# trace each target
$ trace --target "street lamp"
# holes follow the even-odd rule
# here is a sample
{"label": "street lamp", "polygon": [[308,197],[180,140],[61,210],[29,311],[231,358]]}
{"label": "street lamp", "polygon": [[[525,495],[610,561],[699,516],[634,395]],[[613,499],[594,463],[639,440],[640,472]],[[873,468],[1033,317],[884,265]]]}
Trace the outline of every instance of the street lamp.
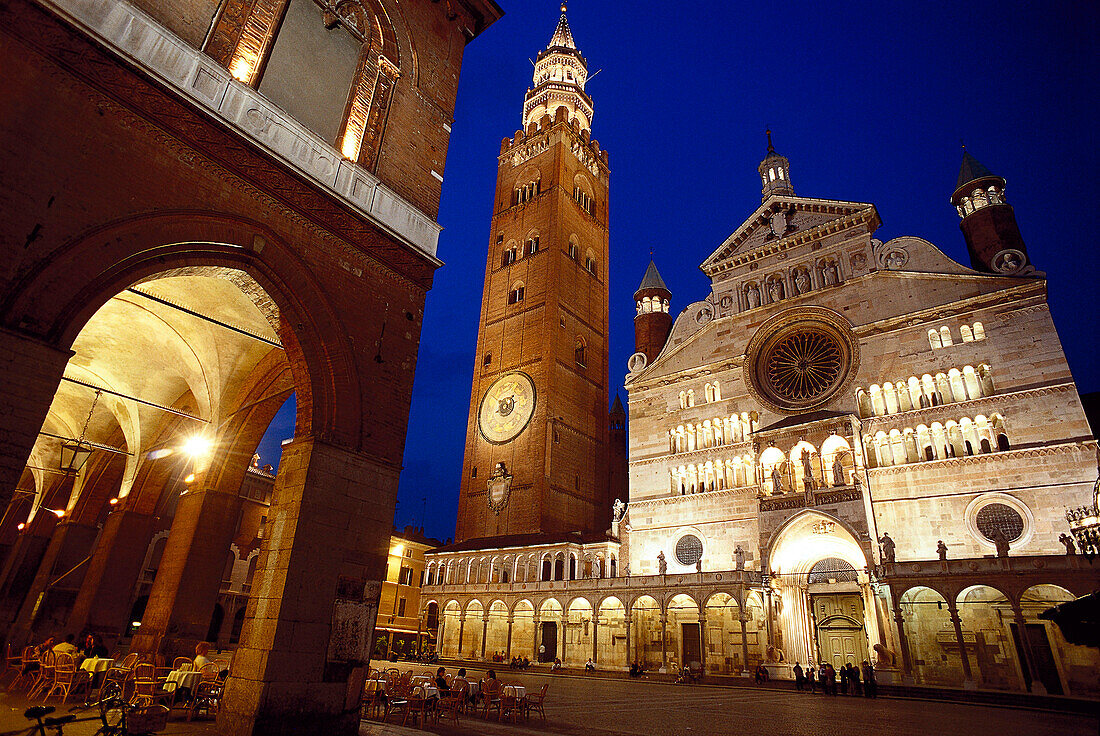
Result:
{"label": "street lamp", "polygon": [[101,391],[97,390],[93,401],[79,438],[76,442],[70,440],[62,443],[61,447],[60,470],[67,475],[76,475],[81,470],[92,453],[93,447],[85,441],[86,432],[96,405],[101,395]]}

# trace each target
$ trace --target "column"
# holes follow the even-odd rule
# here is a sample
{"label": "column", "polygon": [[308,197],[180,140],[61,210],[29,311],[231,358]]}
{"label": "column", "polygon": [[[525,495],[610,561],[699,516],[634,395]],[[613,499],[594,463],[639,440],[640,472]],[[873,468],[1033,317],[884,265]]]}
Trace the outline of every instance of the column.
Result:
{"label": "column", "polygon": [[[67,630],[77,632],[87,629],[103,635],[107,647],[113,649],[128,620],[132,595],[154,532],[156,521],[152,515],[117,509],[107,517],[83,579],[69,618]],[[220,584],[220,570],[217,578]]]}
{"label": "column", "polygon": [[957,604],[953,599],[949,599],[948,606],[951,620],[953,625],[961,659],[965,681],[968,683],[973,683],[973,676],[968,656],[966,652],[961,624],[961,620],[958,614]]}
{"label": "column", "polygon": [[744,674],[748,672],[748,655],[746,618],[743,612],[740,615],[739,620],[741,631],[742,665]]}
{"label": "column", "polygon": [[481,649],[480,656],[483,661],[486,657],[486,651],[487,631],[489,615],[487,610],[482,617],[483,629],[481,641]]}
{"label": "column", "polygon": [[707,623],[705,614],[701,614],[699,618],[699,634],[700,656],[700,661],[704,673],[706,672],[707,664],[706,633],[706,625]]}
{"label": "column", "polygon": [[[234,534],[241,502],[237,493],[210,487],[186,490],[180,494],[175,515],[139,631],[134,637],[130,650],[145,653],[162,653],[168,661],[179,656],[193,656],[195,644],[205,638],[218,597],[223,570]],[[266,569],[261,555],[259,569]]]}
{"label": "column", "polygon": [[464,628],[465,624],[466,614],[463,610],[459,617],[460,625],[458,643],[457,659],[463,659],[463,652],[462,648],[464,635]]}
{"label": "column", "polygon": [[541,620],[537,612],[533,617],[533,624],[534,628],[533,635],[533,646],[532,661],[537,662],[539,661],[539,649],[541,641]]}
{"label": "column", "polygon": [[563,664],[563,666],[566,661],[567,635],[566,623],[567,621],[567,613],[563,610],[559,626],[560,658]]}
{"label": "column", "polygon": [[773,607],[772,591],[769,580],[765,577],[764,583],[765,613],[765,617],[766,635],[768,646],[774,646]]}
{"label": "column", "polygon": [[46,553],[58,521],[57,517],[45,509],[40,509],[35,517],[19,535],[9,551],[0,575],[0,628],[7,628],[8,624],[14,620],[26,599],[35,575]]}
{"label": "column", "polygon": [[[370,652],[370,627],[360,625],[376,616],[381,582],[385,574],[399,471],[397,464],[387,464],[369,455],[302,436],[284,447],[268,522],[269,534],[265,533],[240,644],[234,655],[217,718],[217,733],[227,736],[312,732],[342,736],[359,731],[359,704]],[[224,565],[224,551],[216,553]]]}
{"label": "column", "polygon": [[632,653],[633,647],[631,626],[632,628],[632,610],[628,608],[625,612],[624,621],[625,619],[626,647],[626,657],[627,667],[630,667],[634,661],[634,658]]}
{"label": "column", "polygon": [[440,611],[439,616],[439,621],[437,629],[437,640],[436,651],[439,657],[443,656],[445,625],[445,615],[442,609],[436,609]]}
{"label": "column", "polygon": [[593,662],[598,662],[598,617],[594,612],[591,624],[592,622],[592,658]]}
{"label": "column", "polygon": [[1030,692],[1038,694],[1048,694],[1041,680],[1035,666],[1035,656],[1031,646],[1031,641],[1026,626],[1026,621],[1019,602],[1012,602],[1014,618],[1017,627],[1018,635],[1024,660],[1020,665],[1028,671],[1031,686],[1027,688]]}
{"label": "column", "polygon": [[507,642],[505,658],[506,660],[511,661],[511,651],[514,616],[510,613],[507,620],[508,627],[507,634]]}
{"label": "column", "polygon": [[896,623],[899,640],[899,647],[901,651],[903,670],[904,674],[908,675],[912,673],[910,658],[910,653],[904,626],[904,618],[899,605],[895,604],[895,611],[894,618]]}
{"label": "column", "polygon": [[661,672],[667,671],[667,642],[666,638],[667,622],[667,616],[666,611],[662,610],[659,618],[661,630],[661,651],[662,657]]}

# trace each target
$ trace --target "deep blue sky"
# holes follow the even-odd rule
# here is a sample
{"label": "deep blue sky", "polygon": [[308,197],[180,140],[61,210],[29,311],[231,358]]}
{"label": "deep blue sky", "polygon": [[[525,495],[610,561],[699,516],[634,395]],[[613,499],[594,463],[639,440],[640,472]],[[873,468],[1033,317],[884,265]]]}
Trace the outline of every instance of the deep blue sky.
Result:
{"label": "deep blue sky", "polygon": [[[610,154],[611,387],[620,387],[633,346],[633,292],[643,275],[651,248],[673,296],[673,313],[708,293],[698,264],[760,204],[756,164],[765,154],[764,127],[771,125],[777,150],[790,159],[794,189],[798,195],[874,203],[884,223],[876,236],[884,241],[904,234],[924,237],[958,260],[968,263],[957,215],[949,202],[961,160],[960,138],[975,157],[1008,182],[1007,192],[1035,267],[1048,273],[1049,301],[1079,390],[1100,391],[1100,370],[1094,360],[1100,256],[1094,230],[1098,158],[1098,13],[1091,3],[924,2],[920,3],[672,3],[575,0],[568,11],[574,37],[596,75],[587,88],[595,103],[593,135]],[[559,14],[557,1],[500,0],[507,14],[466,48],[443,190],[439,255],[445,261],[428,296],[396,521],[426,526],[429,535],[453,537],[499,141],[519,128],[523,95],[531,80],[530,62],[551,36]],[[291,435],[293,410],[283,409],[260,449],[266,463],[275,459],[279,439]]]}

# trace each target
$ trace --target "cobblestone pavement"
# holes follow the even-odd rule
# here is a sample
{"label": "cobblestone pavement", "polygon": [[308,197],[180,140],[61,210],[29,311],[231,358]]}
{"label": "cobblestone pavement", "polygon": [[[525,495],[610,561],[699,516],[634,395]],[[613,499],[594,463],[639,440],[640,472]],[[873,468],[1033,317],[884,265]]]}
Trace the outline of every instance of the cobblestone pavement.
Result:
{"label": "cobblestone pavement", "polygon": [[[865,699],[853,697],[800,694],[785,690],[675,685],[664,683],[512,672],[505,667],[497,671],[501,680],[522,682],[529,692],[546,681],[551,683],[546,702],[547,720],[544,724],[536,715],[530,723],[521,725],[486,723],[474,717],[463,717],[460,728],[446,725],[429,725],[429,731],[448,736],[463,734],[524,736],[537,733],[567,734],[573,736],[714,736],[756,734],[770,736],[864,736],[974,736],[975,732],[1012,736],[1096,736],[1100,722],[1099,718],[1074,714],[948,702],[894,698]],[[481,671],[470,670],[471,676],[481,676]]]}

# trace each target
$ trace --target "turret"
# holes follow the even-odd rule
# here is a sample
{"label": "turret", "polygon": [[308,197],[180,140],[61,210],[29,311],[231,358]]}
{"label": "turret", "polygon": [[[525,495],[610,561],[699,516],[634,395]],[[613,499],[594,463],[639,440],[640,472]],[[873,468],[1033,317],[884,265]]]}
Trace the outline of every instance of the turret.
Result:
{"label": "turret", "polygon": [[669,303],[671,293],[663,281],[654,262],[651,260],[640,285],[634,294],[636,305],[635,328],[635,351],[645,354],[648,363],[652,363],[662,350],[668,337],[673,321],[669,311]]}
{"label": "turret", "polygon": [[567,5],[563,2],[561,6],[561,16],[549,44],[536,58],[533,76],[533,85],[526,94],[523,111],[523,130],[527,132],[532,124],[538,125],[546,114],[556,120],[561,113],[571,122],[576,122],[580,131],[590,131],[593,112],[592,99],[583,91],[588,77],[586,61],[576,47],[566,15]]}
{"label": "turret", "polygon": [[961,218],[960,226],[967,244],[972,266],[975,270],[991,273],[1016,274],[1030,270],[1026,248],[1016,222],[1013,209],[1004,198],[1005,180],[991,172],[964,149],[962,162],[954,193],[951,200]]}
{"label": "turret", "polygon": [[790,182],[790,169],[788,159],[775,151],[771,137],[771,131],[767,129],[767,155],[757,168],[762,180],[762,201],[774,194],[793,196],[794,192]]}

